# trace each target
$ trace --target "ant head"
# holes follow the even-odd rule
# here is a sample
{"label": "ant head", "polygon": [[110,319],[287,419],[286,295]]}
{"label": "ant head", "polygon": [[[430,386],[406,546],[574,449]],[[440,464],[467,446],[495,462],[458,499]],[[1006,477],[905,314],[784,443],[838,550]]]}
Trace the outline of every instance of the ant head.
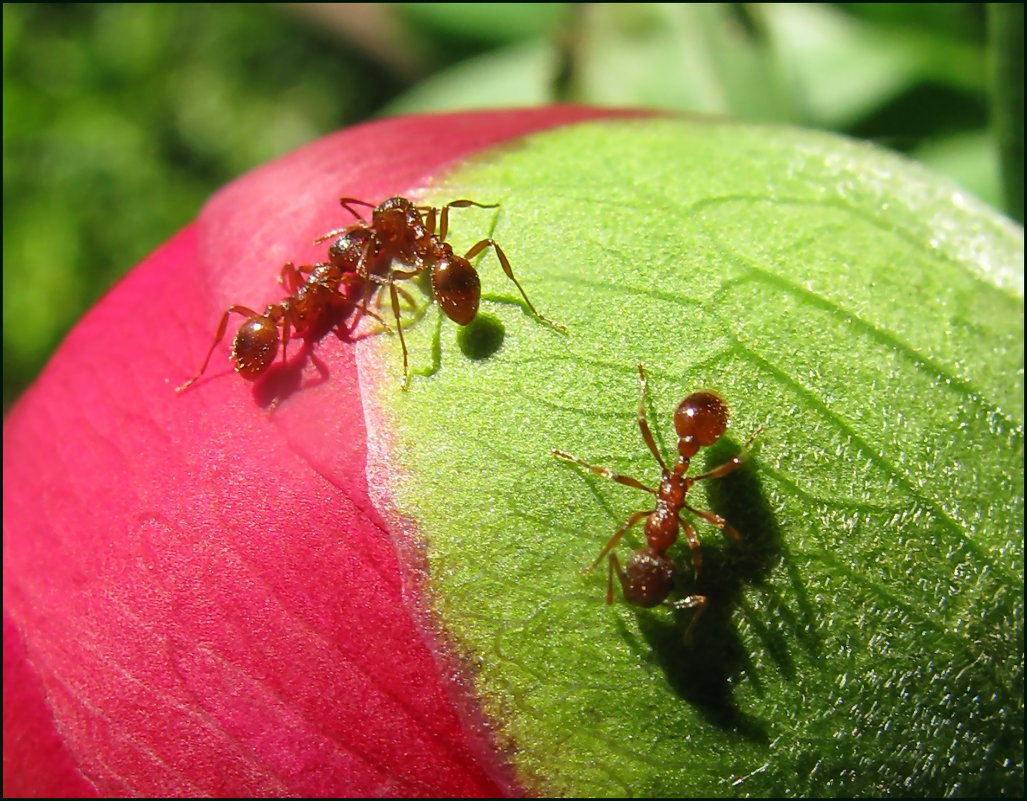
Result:
{"label": "ant head", "polygon": [[706,390],[690,394],[681,401],[674,413],[674,425],[679,438],[678,449],[682,457],[691,458],[700,448],[714,444],[726,432],[729,416],[729,411],[726,403],[717,393]]}
{"label": "ant head", "polygon": [[284,314],[285,320],[282,324],[290,326],[294,336],[309,337],[320,337],[329,331],[334,323],[338,322],[338,313],[346,302],[345,298],[332,288],[311,282],[296,296],[285,301],[286,309]]}
{"label": "ant head", "polygon": [[467,260],[451,253],[434,263],[431,274],[432,291],[444,313],[455,322],[461,325],[468,325],[474,318],[478,310],[481,292],[480,278],[475,270]]}
{"label": "ant head", "polygon": [[414,203],[404,197],[394,197],[388,199],[375,208],[372,215],[373,228],[385,238],[401,240],[409,236],[411,232],[419,230],[422,225],[421,215]]}
{"label": "ant head", "polygon": [[414,203],[408,199],[400,196],[394,196],[384,201],[376,207],[374,211],[375,215],[382,213],[390,213],[397,212],[406,215],[412,215],[419,217],[417,209]]}
{"label": "ant head", "polygon": [[619,574],[620,581],[624,597],[631,604],[645,608],[656,606],[665,600],[673,588],[675,569],[673,562],[664,556],[655,554],[645,550],[640,550],[633,553],[627,561],[624,571]]}
{"label": "ant head", "polygon": [[279,330],[276,322],[266,316],[256,316],[245,321],[239,329],[234,340],[231,356],[236,372],[247,380],[254,380],[265,372],[276,356],[279,345]]}
{"label": "ant head", "polygon": [[362,259],[370,258],[377,254],[378,246],[375,235],[371,229],[362,227],[353,227],[334,240],[329,248],[329,260],[331,265],[346,273],[356,273]]}

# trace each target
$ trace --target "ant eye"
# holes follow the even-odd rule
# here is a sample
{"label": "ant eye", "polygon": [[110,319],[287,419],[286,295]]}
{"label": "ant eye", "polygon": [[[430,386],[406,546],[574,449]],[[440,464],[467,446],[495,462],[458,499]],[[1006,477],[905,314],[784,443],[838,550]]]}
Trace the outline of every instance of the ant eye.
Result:
{"label": "ant eye", "polygon": [[689,439],[696,444],[703,447],[711,445],[723,435],[727,427],[729,412],[726,402],[717,394],[711,391],[700,391],[689,395],[679,404],[674,414],[674,423],[677,435],[683,439]]}

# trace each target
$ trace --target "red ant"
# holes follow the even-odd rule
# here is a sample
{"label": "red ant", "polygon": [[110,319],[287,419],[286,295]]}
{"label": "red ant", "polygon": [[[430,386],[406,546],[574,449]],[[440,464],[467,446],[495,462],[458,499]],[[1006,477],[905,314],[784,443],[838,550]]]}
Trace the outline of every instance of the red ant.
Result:
{"label": "red ant", "polygon": [[[404,387],[409,376],[408,355],[400,321],[398,280],[412,279],[428,270],[432,294],[445,314],[459,325],[468,325],[477,315],[481,294],[480,277],[469,261],[488,248],[493,248],[506,275],[514,283],[531,313],[540,321],[565,333],[565,327],[544,317],[537,311],[514,275],[508,259],[501,247],[491,238],[483,239],[471,247],[464,256],[457,255],[445,240],[448,230],[449,209],[454,208],[496,208],[497,204],[487,205],[468,200],[454,200],[442,207],[418,206],[404,197],[392,197],[377,205],[356,198],[342,197],[339,203],[359,220],[356,225],[327,233],[315,241],[321,242],[340,234],[345,237],[355,230],[372,231],[374,243],[366,250],[366,258],[354,268],[365,281],[364,309],[375,284],[388,286],[393,314],[403,353]],[[354,208],[353,204],[372,208],[371,222],[367,223]],[[410,269],[395,269],[392,262],[397,262]]]}
{"label": "red ant", "polygon": [[[762,425],[748,440],[740,453],[723,464],[701,475],[686,476],[692,457],[703,447],[708,447],[719,440],[727,428],[729,412],[726,402],[715,392],[705,390],[690,394],[681,401],[674,412],[674,424],[678,439],[678,455],[672,469],[668,467],[657,448],[645,416],[647,383],[643,364],[638,364],[641,392],[637,417],[643,439],[661,468],[661,480],[658,490],[649,487],[637,480],[588,463],[563,451],[553,449],[552,456],[581,465],[597,475],[656,495],[656,506],[652,510],[636,512],[607,542],[596,559],[584,572],[592,571],[609,554],[607,604],[613,603],[613,576],[616,571],[625,599],[633,605],[648,608],[664,603],[674,585],[675,565],[665,554],[677,539],[680,526],[692,550],[693,565],[697,575],[701,564],[700,542],[693,527],[680,516],[683,509],[695,514],[737,541],[740,537],[733,527],[719,515],[695,508],[686,502],[686,494],[696,482],[725,476],[740,467],[751,442],[762,432]],[[614,550],[626,531],[645,518],[646,546],[632,553],[623,571]],[[706,596],[690,595],[670,605],[675,608],[704,607]]]}
{"label": "red ant", "polygon": [[[268,305],[262,315],[242,305],[232,305],[223,314],[213,341],[204,361],[198,372],[175,391],[182,392],[194,383],[206,370],[214,350],[224,336],[230,315],[234,313],[246,317],[234,339],[231,357],[235,371],[248,380],[255,380],[269,368],[281,346],[284,361],[289,340],[293,336],[307,338],[323,334],[339,317],[348,300],[339,290],[340,285],[359,276],[364,263],[376,245],[373,233],[363,228],[354,228],[334,242],[329,253],[330,262],[296,267],[288,262],[281,270],[279,282],[291,293],[277,303]],[[365,307],[362,311],[384,321]]]}

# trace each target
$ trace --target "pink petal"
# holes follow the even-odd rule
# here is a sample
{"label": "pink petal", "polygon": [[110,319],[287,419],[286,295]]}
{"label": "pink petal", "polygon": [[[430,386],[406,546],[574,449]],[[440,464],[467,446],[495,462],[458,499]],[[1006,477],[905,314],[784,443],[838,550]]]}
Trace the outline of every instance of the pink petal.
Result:
{"label": "pink petal", "polygon": [[386,120],[330,136],[237,180],[214,197],[196,221],[142,263],[78,324],[37,383],[10,414],[4,429],[5,795],[493,795],[517,790],[471,708],[440,675],[430,636],[418,626],[402,596],[402,574],[390,539],[368,497],[365,474],[365,431],[351,345],[329,336],[307,349],[292,347],[289,366],[252,385],[232,374],[223,342],[204,377],[181,396],[172,391],[198,367],[222,311],[233,302],[259,308],[283,294],[275,279],[284,261],[315,259],[314,236],[350,221],[336,203],[341,194],[376,200],[413,191],[449,162],[505,139],[601,114],[587,109],[557,108]]}

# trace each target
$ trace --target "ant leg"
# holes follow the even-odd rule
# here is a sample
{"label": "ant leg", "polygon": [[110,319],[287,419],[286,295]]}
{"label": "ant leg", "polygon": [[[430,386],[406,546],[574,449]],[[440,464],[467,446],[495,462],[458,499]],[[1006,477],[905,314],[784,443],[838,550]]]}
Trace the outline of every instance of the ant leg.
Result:
{"label": "ant leg", "polygon": [[320,244],[330,239],[346,232],[348,228],[343,228],[339,229],[334,229],[314,239],[312,244]]}
{"label": "ant leg", "polygon": [[622,585],[622,588],[627,575],[622,570],[616,553],[610,552],[608,561],[609,565],[608,572],[608,583],[606,601],[607,605],[613,605],[614,593],[613,579],[615,571]]}
{"label": "ant leg", "polygon": [[361,222],[365,222],[359,212],[352,208],[350,204],[355,204],[364,206],[372,209],[376,208],[376,204],[350,197],[343,197],[339,199],[339,201],[343,208],[350,212],[355,218]]}
{"label": "ant leg", "polygon": [[288,343],[290,339],[290,331],[291,327],[288,314],[282,318],[282,336],[281,340],[282,356],[283,365],[287,363],[286,352]]}
{"label": "ant leg", "polygon": [[723,531],[731,539],[737,541],[741,540],[740,534],[722,517],[711,512],[697,509],[685,502],[683,506],[694,514],[703,519],[711,525]]}
{"label": "ant leg", "polygon": [[362,224],[357,224],[338,229],[334,229],[320,236],[313,240],[313,244],[320,244],[332,238],[348,232],[355,227],[365,227],[367,226],[366,222],[361,221]]}
{"label": "ant leg", "polygon": [[679,516],[678,520],[684,532],[691,550],[694,574],[697,578],[702,562],[702,555],[700,542],[695,530],[690,524]]}
{"label": "ant leg", "polygon": [[369,239],[365,244],[356,265],[355,274],[359,277],[366,280],[368,275],[367,266],[367,261],[371,250],[372,240]]}
{"label": "ant leg", "polygon": [[441,216],[439,238],[445,240],[448,229],[448,213],[450,208],[461,208],[474,207],[486,209],[491,208],[498,208],[500,204],[482,204],[472,201],[464,199],[452,201],[441,208]]}
{"label": "ant leg", "polygon": [[[354,274],[350,274],[343,277],[344,282],[351,279],[362,280],[364,289],[364,298],[359,302],[352,302],[357,311],[346,335],[352,335],[356,330],[362,316],[366,315],[372,318],[382,327],[382,331],[372,332],[373,333],[393,333],[392,328],[381,315],[368,308],[367,304],[370,300],[371,292],[371,283]],[[348,297],[337,291],[336,293],[343,303],[351,302]],[[337,329],[344,329],[341,321]]]}
{"label": "ant leg", "polygon": [[[424,212],[424,224],[430,236],[434,235],[436,230],[436,224],[438,208],[431,206],[421,207]],[[448,224],[448,216],[443,212],[442,223],[442,233],[439,238],[444,239]]]}
{"label": "ant leg", "polygon": [[368,273],[367,278],[380,285],[384,285],[393,283],[396,277],[402,280],[413,278],[423,272],[423,268],[408,270],[391,270],[388,277],[381,276]]}
{"label": "ant leg", "polygon": [[[374,333],[394,333],[392,328],[382,316],[371,309],[367,305],[370,299],[368,296],[356,306],[361,315],[367,315],[376,321],[382,328],[382,330]],[[406,302],[411,310],[416,309],[416,305],[412,296],[405,290],[401,287],[397,286],[396,291],[401,298]],[[351,331],[355,330],[356,326],[359,322],[359,317],[351,328]],[[365,286],[371,286],[370,281]]]}
{"label": "ant leg", "polygon": [[441,208],[425,205],[414,207],[424,215],[424,223],[430,234],[435,234],[435,226],[437,215],[440,219],[439,239],[444,241],[448,230],[448,212],[450,208],[460,208],[475,207],[485,209],[498,208],[500,204],[483,204],[464,199],[449,202]]}
{"label": "ant leg", "polygon": [[650,515],[654,510],[635,512],[623,526],[614,533],[601,550],[599,555],[593,563],[581,572],[590,572],[609,554],[613,556],[612,551],[619,543],[625,533],[632,527]]}
{"label": "ant leg", "polygon": [[407,302],[411,310],[415,310],[417,305],[412,295],[404,289],[395,284],[395,279],[399,278],[400,280],[414,278],[422,272],[421,268],[409,271],[392,270],[388,277],[370,274],[365,276],[369,284],[373,283],[383,286],[390,286],[395,287],[395,291]]}
{"label": "ant leg", "polygon": [[224,336],[230,314],[235,313],[245,317],[252,318],[260,317],[257,313],[245,306],[234,305],[225,311],[221,319],[215,335],[214,340],[199,371],[185,383],[175,389],[176,393],[181,393],[199,379],[206,369],[214,350]]}
{"label": "ant leg", "polygon": [[396,326],[402,350],[404,378],[402,386],[403,391],[407,390],[409,383],[408,352],[403,333],[401,322],[399,306],[399,300],[396,286],[394,282],[390,280],[389,285],[392,309],[395,318]]}
{"label": "ant leg", "polygon": [[[392,328],[382,316],[365,306],[359,306],[358,311],[363,315],[369,316],[382,326],[382,332],[388,333],[392,334]],[[359,323],[359,319],[355,322]]]}
{"label": "ant leg", "polygon": [[397,285],[396,290],[402,300],[406,302],[409,311],[415,312],[415,318],[408,323],[408,327],[423,317],[427,307],[423,310],[418,310],[417,303],[413,295],[402,287]]}
{"label": "ant leg", "polygon": [[[373,284],[391,287],[393,292],[403,298],[407,303],[410,309],[416,311],[418,306],[412,295],[394,282],[396,278],[407,279],[415,277],[421,273],[423,269],[416,269],[410,271],[392,270],[388,277],[371,274],[366,275],[367,288]],[[401,326],[398,305],[393,309],[397,320],[397,327]],[[366,308],[366,302],[362,310],[384,323],[382,319]],[[415,321],[423,315],[416,315]],[[386,330],[392,331],[386,324]]]}
{"label": "ant leg", "polygon": [[684,640],[686,644],[691,644],[692,638],[692,632],[695,626],[705,609],[707,604],[707,597],[702,595],[689,595],[672,602],[665,604],[676,611],[681,611],[693,608],[698,608],[685,631],[684,636]]}
{"label": "ant leg", "polygon": [[348,204],[354,203],[374,208],[374,204],[353,198],[344,197],[339,199],[340,204],[358,220],[358,223],[340,228],[334,229],[316,238],[313,243],[318,244],[345,233],[355,227],[368,228],[368,224],[359,213]]}
{"label": "ant leg", "polygon": [[689,485],[698,481],[726,476],[741,466],[748,451],[752,443],[761,432],[765,429],[762,424],[746,442],[739,454],[733,457],[726,462],[701,475],[696,476],[689,478]]}
{"label": "ant leg", "polygon": [[411,294],[401,287],[397,287],[397,291],[403,299],[407,302],[408,306],[411,310],[415,310],[417,306],[416,302]]}
{"label": "ant leg", "polygon": [[469,261],[488,247],[493,248],[507,277],[515,284],[532,314],[539,320],[564,333],[568,332],[566,327],[543,316],[538,312],[528,298],[522,287],[515,277],[508,259],[501,247],[490,237],[477,243],[466,253],[464,258]]}
{"label": "ant leg", "polygon": [[622,484],[642,490],[651,494],[656,495],[657,491],[643,484],[636,479],[616,473],[606,468],[592,465],[573,455],[557,449],[552,449],[551,453],[554,457],[575,463],[604,478],[612,480]]}
{"label": "ant leg", "polygon": [[647,395],[647,381],[644,370],[644,365],[640,363],[638,367],[641,391],[637,417],[642,436],[652,454],[660,465],[664,473],[670,473],[670,471],[656,446],[655,442],[646,418],[645,406],[645,402]]}
{"label": "ant leg", "polygon": [[368,306],[373,290],[366,264],[371,245],[369,240],[365,245],[357,264],[355,273],[344,276],[342,280],[347,280],[351,275],[362,282],[363,296],[357,307],[359,313],[351,329],[355,330],[361,315],[366,314],[378,321],[385,329],[391,333],[391,329],[381,316],[371,311]]}
{"label": "ant leg", "polygon": [[291,294],[295,294],[305,282],[302,276],[303,274],[312,272],[314,268],[312,265],[302,265],[298,267],[291,262],[287,262],[281,269],[278,280],[278,283],[282,286]]}
{"label": "ant leg", "polygon": [[292,282],[293,282],[296,269],[292,262],[286,262],[280,270],[278,280],[279,285],[285,287],[288,292],[293,292]]}

